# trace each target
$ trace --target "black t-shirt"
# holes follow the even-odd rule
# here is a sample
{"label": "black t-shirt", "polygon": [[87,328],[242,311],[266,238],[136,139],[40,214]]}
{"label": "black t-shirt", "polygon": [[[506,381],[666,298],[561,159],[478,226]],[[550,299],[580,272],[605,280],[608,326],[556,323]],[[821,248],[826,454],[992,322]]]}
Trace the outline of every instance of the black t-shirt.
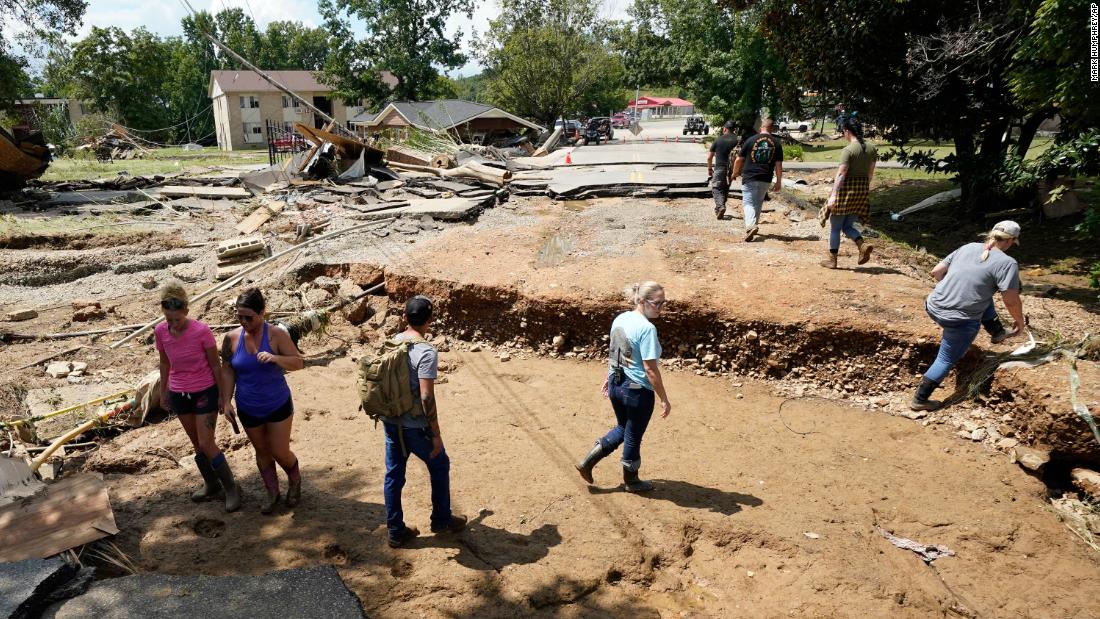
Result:
{"label": "black t-shirt", "polygon": [[730,164],[731,153],[736,149],[737,141],[737,137],[731,133],[719,136],[711,146],[709,150],[715,154],[715,165],[728,168]]}
{"label": "black t-shirt", "polygon": [[748,138],[742,145],[739,155],[745,159],[743,170],[743,181],[748,182],[752,181],[771,182],[773,178],[775,163],[783,161],[783,152],[780,139],[773,134],[761,133]]}

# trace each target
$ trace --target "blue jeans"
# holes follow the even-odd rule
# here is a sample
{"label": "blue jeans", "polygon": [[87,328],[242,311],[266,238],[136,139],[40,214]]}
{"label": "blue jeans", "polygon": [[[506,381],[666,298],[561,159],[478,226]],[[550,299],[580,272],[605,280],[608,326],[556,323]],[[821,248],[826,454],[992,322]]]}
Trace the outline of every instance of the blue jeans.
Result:
{"label": "blue jeans", "polygon": [[831,226],[829,247],[831,252],[835,253],[839,250],[841,239],[841,232],[854,241],[861,238],[861,233],[854,227],[854,223],[859,219],[856,215],[848,214],[850,215],[834,215],[830,216],[830,220]]}
{"label": "blue jeans", "polygon": [[760,215],[767,192],[772,183],[763,181],[747,181],[742,183],[742,200],[745,226],[746,230],[750,229],[757,226]]}
{"label": "blue jeans", "polygon": [[[622,465],[633,472],[639,470],[641,464],[640,447],[642,439],[652,415],[655,401],[655,396],[653,391],[627,379],[619,385],[615,385],[613,379],[609,385],[609,395],[618,424],[598,441],[606,455],[623,443]],[[630,385],[638,385],[631,389]]]}
{"label": "blue jeans", "polygon": [[[398,539],[405,527],[401,502],[401,495],[406,479],[406,467],[409,454],[414,454],[426,463],[431,483],[431,499],[432,503],[431,526],[435,528],[446,527],[452,519],[449,490],[449,459],[445,450],[434,458],[428,457],[433,449],[430,430],[426,428],[403,428],[398,425],[384,422],[385,438],[385,456],[386,470],[384,484],[384,496],[388,531],[391,539]],[[403,453],[397,432],[403,432],[407,453]]]}
{"label": "blue jeans", "polygon": [[997,314],[991,301],[980,320],[942,321],[929,314],[932,319],[944,329],[938,353],[936,359],[923,376],[939,385],[955,365],[966,353],[980,331],[982,326],[982,322],[995,319]]}

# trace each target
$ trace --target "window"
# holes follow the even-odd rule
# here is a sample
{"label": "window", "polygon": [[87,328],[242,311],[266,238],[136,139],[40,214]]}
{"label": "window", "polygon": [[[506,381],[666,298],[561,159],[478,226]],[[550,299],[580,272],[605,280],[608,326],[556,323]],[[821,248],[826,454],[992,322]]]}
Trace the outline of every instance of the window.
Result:
{"label": "window", "polygon": [[263,126],[259,123],[243,123],[244,139],[245,143],[254,143],[263,141]]}
{"label": "window", "polygon": [[240,106],[241,109],[254,109],[259,108],[259,99],[255,96],[249,95],[239,96]]}
{"label": "window", "polygon": [[290,97],[286,95],[282,95],[282,106],[284,109],[293,108],[300,108],[300,103],[297,99]]}

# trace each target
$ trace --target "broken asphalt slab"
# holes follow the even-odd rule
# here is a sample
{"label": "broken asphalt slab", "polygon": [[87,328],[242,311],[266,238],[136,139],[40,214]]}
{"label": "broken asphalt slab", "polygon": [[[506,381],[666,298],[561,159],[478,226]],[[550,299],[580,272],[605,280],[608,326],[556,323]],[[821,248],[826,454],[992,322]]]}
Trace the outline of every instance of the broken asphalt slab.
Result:
{"label": "broken asphalt slab", "polygon": [[90,616],[99,619],[175,619],[181,617],[212,619],[236,619],[242,617],[253,619],[329,619],[364,618],[365,614],[357,597],[349,591],[333,566],[320,566],[285,570],[257,576],[208,576],[136,575],[98,581],[83,595],[51,607],[43,616],[50,619],[83,619]]}
{"label": "broken asphalt slab", "polygon": [[[466,219],[477,213],[486,204],[487,198],[472,199],[456,197],[436,199],[412,198],[408,200],[409,205],[404,207],[382,210],[357,215],[355,219],[387,219],[393,217],[420,217],[427,215],[437,220],[448,221],[456,221]],[[487,200],[492,200],[491,195]]]}
{"label": "broken asphalt slab", "polygon": [[[628,166],[583,166],[568,168],[557,168],[544,174],[551,179],[547,184],[547,195],[556,198],[578,198],[628,196],[641,193],[649,195],[662,195],[671,191],[678,197],[710,195],[707,177],[702,169],[687,167],[664,167],[658,168],[648,164],[637,164]],[[739,196],[740,186],[735,183],[730,192]]]}
{"label": "broken asphalt slab", "polygon": [[[27,560],[11,563],[0,563],[0,619],[19,619],[39,617],[45,608],[56,599],[53,594],[70,583],[81,569],[58,558],[48,559],[38,559]],[[80,594],[78,589],[72,594]]]}

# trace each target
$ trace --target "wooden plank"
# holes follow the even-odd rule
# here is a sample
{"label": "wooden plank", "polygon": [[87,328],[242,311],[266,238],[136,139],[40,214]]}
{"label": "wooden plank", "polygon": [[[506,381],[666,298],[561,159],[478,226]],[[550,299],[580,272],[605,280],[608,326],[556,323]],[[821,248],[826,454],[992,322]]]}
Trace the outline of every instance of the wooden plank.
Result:
{"label": "wooden plank", "polygon": [[159,189],[160,195],[171,197],[227,198],[228,199],[239,199],[252,197],[252,195],[248,190],[239,187],[175,186],[165,186]]}
{"label": "wooden plank", "polygon": [[286,203],[282,201],[277,201],[265,200],[263,204],[234,227],[240,234],[250,234],[259,229],[262,225],[282,211],[285,207]]}
{"label": "wooden plank", "polygon": [[97,473],[82,473],[47,486],[44,490],[30,498],[0,508],[0,562],[12,562],[35,558],[45,558],[76,547],[119,533],[102,475]]}

